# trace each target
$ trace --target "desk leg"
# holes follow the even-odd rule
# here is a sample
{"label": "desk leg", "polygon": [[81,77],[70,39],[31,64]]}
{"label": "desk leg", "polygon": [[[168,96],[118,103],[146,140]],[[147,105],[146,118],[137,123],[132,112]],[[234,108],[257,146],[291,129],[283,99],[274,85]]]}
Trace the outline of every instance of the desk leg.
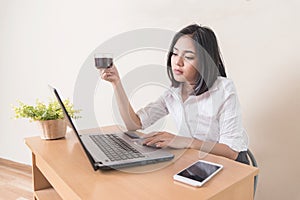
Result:
{"label": "desk leg", "polygon": [[40,190],[52,187],[51,185],[36,165],[36,158],[34,154],[32,152],[32,170],[33,184],[34,196],[34,200],[38,200],[37,199],[35,195],[35,192]]}
{"label": "desk leg", "polygon": [[248,200],[253,200],[254,196],[254,180],[253,176],[248,176],[250,177],[247,177],[235,184],[228,188],[224,191],[222,193],[218,194],[211,199],[212,200],[220,200],[218,199],[227,200],[239,200],[243,199]]}

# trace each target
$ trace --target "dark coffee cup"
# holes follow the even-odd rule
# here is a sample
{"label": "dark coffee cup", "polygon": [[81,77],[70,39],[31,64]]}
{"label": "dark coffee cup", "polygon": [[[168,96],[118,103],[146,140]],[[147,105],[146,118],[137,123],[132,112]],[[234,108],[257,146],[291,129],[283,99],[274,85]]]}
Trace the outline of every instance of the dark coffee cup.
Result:
{"label": "dark coffee cup", "polygon": [[98,53],[94,55],[95,67],[98,69],[104,68],[108,68],[112,66],[113,64],[113,55],[110,53]]}

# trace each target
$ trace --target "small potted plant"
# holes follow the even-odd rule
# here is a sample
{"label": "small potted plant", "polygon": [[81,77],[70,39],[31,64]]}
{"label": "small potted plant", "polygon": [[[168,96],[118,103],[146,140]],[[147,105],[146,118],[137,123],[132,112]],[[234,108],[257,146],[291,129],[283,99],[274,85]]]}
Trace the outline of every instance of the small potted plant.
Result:
{"label": "small potted plant", "polygon": [[[15,118],[28,118],[32,121],[37,121],[39,126],[42,130],[41,139],[57,139],[65,137],[67,124],[64,118],[63,112],[58,102],[54,99],[50,99],[48,105],[36,99],[36,105],[28,105],[18,100],[19,106],[12,106],[15,113]],[[75,119],[80,118],[77,114],[81,111],[74,109],[73,104],[67,99],[63,101],[63,102],[70,116]]]}

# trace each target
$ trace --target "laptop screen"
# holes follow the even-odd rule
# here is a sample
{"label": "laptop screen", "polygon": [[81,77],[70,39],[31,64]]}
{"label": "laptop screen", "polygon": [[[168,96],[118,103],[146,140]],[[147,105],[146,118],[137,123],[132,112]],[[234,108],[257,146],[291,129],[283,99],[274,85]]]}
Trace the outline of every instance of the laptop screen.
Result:
{"label": "laptop screen", "polygon": [[49,85],[49,87],[52,92],[56,98],[62,109],[64,114],[65,119],[69,122],[70,125],[78,139],[86,154],[94,169],[95,170],[99,169],[98,168],[95,164],[95,162],[94,160],[84,145],[76,128],[71,118],[66,109],[60,96],[55,88]]}

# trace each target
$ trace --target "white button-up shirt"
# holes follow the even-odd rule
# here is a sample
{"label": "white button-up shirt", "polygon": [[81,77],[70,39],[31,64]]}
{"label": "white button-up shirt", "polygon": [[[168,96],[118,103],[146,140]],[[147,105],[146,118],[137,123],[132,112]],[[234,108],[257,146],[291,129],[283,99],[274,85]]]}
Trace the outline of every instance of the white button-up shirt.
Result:
{"label": "white button-up shirt", "polygon": [[195,138],[201,140],[226,144],[232,149],[239,152],[242,151],[246,151],[248,147],[248,138],[244,127],[243,129],[241,112],[239,102],[234,84],[230,79],[222,77],[218,77],[212,87],[206,92],[198,96],[190,95],[183,103],[181,96],[181,86],[177,88],[172,87],[168,90],[156,101],[139,110],[137,113],[141,121],[143,129],[148,127],[163,117],[169,114],[174,118],[178,131],[178,135]]}

